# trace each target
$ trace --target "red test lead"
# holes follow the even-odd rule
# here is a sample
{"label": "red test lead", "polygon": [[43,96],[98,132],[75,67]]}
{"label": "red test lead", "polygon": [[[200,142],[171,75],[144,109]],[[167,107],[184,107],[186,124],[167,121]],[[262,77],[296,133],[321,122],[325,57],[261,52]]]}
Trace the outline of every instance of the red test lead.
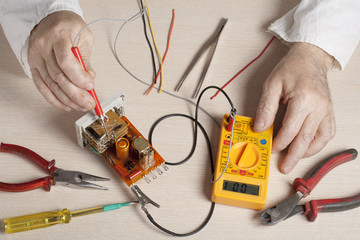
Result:
{"label": "red test lead", "polygon": [[231,132],[232,132],[232,131],[234,124],[235,119],[236,111],[235,109],[232,109],[229,115],[227,127],[226,125],[226,131]]}
{"label": "red test lead", "polygon": [[[94,89],[90,90],[88,90],[89,94],[91,95],[95,102],[95,107],[94,109],[97,116],[98,116],[101,123],[105,130],[107,136],[110,137],[106,127],[105,122],[106,117],[105,117],[101,106],[97,97],[96,93]],[[86,72],[88,72],[86,67],[84,63],[79,50],[78,47],[72,47],[71,49],[74,55],[78,60],[81,65]]]}

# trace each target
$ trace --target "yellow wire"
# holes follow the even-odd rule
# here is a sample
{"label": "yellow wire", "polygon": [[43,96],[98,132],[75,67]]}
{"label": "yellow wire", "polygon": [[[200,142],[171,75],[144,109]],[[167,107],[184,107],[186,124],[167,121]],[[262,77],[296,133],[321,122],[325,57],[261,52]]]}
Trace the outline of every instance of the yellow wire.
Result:
{"label": "yellow wire", "polygon": [[147,9],[147,13],[149,24],[150,30],[153,40],[156,51],[159,59],[160,69],[160,84],[159,91],[161,94],[163,82],[163,69],[162,58],[157,47],[157,46],[154,35],[152,27],[150,14],[148,5],[146,0],[144,0]]}

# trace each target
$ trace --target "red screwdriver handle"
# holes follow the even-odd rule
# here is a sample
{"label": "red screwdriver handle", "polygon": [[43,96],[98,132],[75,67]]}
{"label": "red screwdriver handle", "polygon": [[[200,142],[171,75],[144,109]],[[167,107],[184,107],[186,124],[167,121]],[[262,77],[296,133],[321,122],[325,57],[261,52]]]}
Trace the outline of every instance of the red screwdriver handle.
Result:
{"label": "red screwdriver handle", "polygon": [[[94,110],[95,110],[97,116],[99,116],[103,115],[103,111],[100,104],[95,91],[93,88],[92,90],[88,90],[89,94],[91,95],[95,102],[95,106]],[[81,65],[86,72],[87,72],[87,69],[84,63],[79,50],[78,47],[72,47],[71,49],[74,55],[78,60]]]}
{"label": "red screwdriver handle", "polygon": [[54,185],[55,185],[55,181],[53,177],[51,176],[47,176],[49,177],[46,177],[31,181],[30,182],[13,184],[0,182],[0,191],[11,192],[21,192],[28,191],[43,187],[46,191],[50,191],[51,186]]}
{"label": "red screwdriver handle", "polygon": [[354,149],[348,149],[329,158],[319,164],[306,180],[304,180],[300,178],[296,178],[293,183],[293,188],[294,186],[295,191],[299,191],[305,195],[302,197],[306,197],[315,187],[326,174],[334,168],[340,165],[356,158],[358,154],[356,150]]}
{"label": "red screwdriver handle", "polygon": [[57,169],[55,166],[55,160],[50,161],[50,162],[46,160],[36,153],[29,149],[17,145],[1,143],[0,150],[0,152],[4,152],[16,154],[24,157],[34,162],[47,172],[51,174],[53,172]]}
{"label": "red screwdriver handle", "polygon": [[306,202],[304,206],[305,206],[305,210],[304,214],[305,214],[309,221],[313,222],[316,219],[318,212],[335,212],[349,210],[360,206],[360,194],[354,196],[345,198],[332,199],[316,200],[311,200],[310,202]]}

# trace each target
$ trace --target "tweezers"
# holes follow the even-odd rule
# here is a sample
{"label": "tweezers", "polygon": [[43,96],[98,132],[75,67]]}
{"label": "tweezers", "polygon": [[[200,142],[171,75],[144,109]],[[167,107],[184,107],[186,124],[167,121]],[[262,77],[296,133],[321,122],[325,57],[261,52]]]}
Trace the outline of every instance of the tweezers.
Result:
{"label": "tweezers", "polygon": [[216,49],[219,38],[222,31],[226,24],[228,19],[222,19],[219,25],[219,26],[215,32],[211,37],[201,48],[197,53],[193,60],[191,62],[186,71],[183,75],[175,90],[177,92],[179,91],[184,82],[188,75],[197,63],[199,60],[204,54],[208,48],[212,47],[210,54],[200,78],[198,85],[192,98],[196,98],[201,88],[208,70],[214,54]]}

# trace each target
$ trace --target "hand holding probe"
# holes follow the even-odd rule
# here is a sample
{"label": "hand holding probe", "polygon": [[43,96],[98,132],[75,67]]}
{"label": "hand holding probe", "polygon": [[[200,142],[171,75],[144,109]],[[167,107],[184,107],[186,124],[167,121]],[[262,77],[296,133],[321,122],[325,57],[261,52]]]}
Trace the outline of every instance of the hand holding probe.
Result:
{"label": "hand holding probe", "polygon": [[6,233],[12,233],[29,230],[41,228],[48,227],[61,223],[69,223],[73,217],[77,217],[87,215],[103,212],[114,210],[118,209],[122,207],[127,206],[138,203],[138,201],[133,201],[129,202],[123,203],[118,203],[80,210],[71,212],[70,210],[65,208],[61,211],[56,211],[46,212],[17,217],[5,219],[4,221]]}
{"label": "hand holding probe", "polygon": [[[95,107],[94,109],[96,114],[99,118],[100,123],[101,123],[105,130],[107,136],[110,137],[105,124],[105,120],[106,118],[104,114],[101,106],[97,97],[96,93],[94,89],[90,90],[88,90],[89,94],[91,95],[95,102]],[[71,49],[74,55],[78,60],[81,65],[86,72],[88,72],[86,67],[84,63],[79,50],[78,47],[72,47]]]}

